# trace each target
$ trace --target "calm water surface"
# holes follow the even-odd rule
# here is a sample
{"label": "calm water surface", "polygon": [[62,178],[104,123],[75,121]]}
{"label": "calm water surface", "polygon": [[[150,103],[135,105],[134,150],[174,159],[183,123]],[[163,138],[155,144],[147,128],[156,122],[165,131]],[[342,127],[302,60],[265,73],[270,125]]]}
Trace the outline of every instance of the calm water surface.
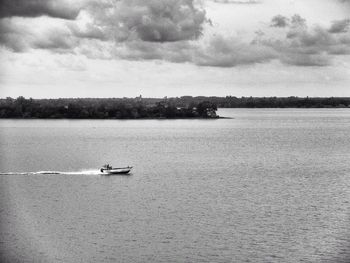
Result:
{"label": "calm water surface", "polygon": [[[221,109],[218,114],[235,119],[200,120],[0,120],[0,203],[0,257],[2,262],[350,262],[350,109]],[[117,166],[131,165],[135,168],[130,176],[101,176],[97,169],[106,162]],[[45,174],[41,171],[56,171],[60,174]]]}

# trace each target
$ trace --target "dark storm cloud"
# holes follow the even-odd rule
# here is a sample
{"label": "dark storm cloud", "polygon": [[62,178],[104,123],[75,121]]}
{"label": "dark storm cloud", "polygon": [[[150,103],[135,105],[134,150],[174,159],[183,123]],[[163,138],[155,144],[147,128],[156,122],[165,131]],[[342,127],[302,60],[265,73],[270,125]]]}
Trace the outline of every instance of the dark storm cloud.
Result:
{"label": "dark storm cloud", "polygon": [[342,20],[338,20],[333,22],[333,23],[329,29],[329,32],[332,33],[343,33],[348,31],[350,26],[350,19],[344,19]]}
{"label": "dark storm cloud", "polygon": [[0,18],[7,17],[17,16],[26,17],[35,17],[45,15],[58,18],[69,19],[75,19],[79,13],[79,9],[74,7],[74,4],[69,4],[65,1],[43,0],[0,0]]}

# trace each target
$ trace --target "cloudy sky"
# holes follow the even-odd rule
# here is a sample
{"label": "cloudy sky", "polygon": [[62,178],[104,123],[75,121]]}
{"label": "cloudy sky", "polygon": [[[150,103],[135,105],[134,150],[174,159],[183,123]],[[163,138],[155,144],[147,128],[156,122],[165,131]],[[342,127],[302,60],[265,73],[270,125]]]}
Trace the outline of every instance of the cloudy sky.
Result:
{"label": "cloudy sky", "polygon": [[16,97],[21,95],[34,98],[75,97],[134,97],[141,94],[146,97],[180,96],[184,95],[249,96],[350,96],[350,0],[0,0],[0,97]]}

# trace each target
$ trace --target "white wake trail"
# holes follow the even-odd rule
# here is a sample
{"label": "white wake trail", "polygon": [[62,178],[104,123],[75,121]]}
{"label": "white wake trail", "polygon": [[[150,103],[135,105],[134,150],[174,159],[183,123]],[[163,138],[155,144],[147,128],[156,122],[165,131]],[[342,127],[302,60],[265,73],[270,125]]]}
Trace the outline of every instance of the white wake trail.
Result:
{"label": "white wake trail", "polygon": [[0,175],[99,175],[103,174],[99,171],[101,170],[91,169],[87,169],[89,170],[71,171],[47,171],[27,172],[1,172]]}

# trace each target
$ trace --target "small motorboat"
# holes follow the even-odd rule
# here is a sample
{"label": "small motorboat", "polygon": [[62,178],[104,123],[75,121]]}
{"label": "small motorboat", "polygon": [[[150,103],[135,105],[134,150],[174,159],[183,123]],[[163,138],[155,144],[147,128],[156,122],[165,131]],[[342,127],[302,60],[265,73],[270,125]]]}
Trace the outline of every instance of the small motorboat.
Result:
{"label": "small motorboat", "polygon": [[103,167],[99,170],[103,173],[107,175],[118,174],[127,174],[131,171],[132,167],[130,166],[118,168],[114,168],[108,164],[107,164],[103,166],[101,166]]}

